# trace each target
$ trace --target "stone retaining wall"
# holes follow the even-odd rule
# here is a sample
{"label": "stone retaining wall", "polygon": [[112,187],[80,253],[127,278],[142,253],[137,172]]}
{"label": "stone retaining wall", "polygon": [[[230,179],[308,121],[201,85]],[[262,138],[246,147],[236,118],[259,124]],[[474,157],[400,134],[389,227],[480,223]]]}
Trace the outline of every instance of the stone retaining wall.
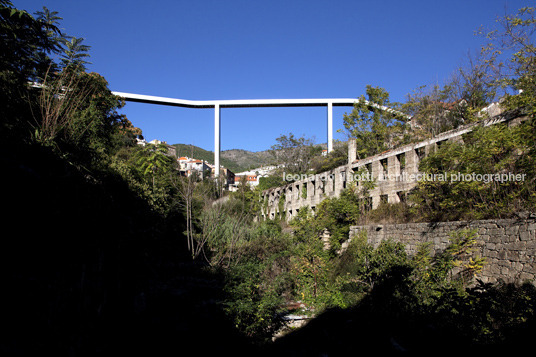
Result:
{"label": "stone retaining wall", "polygon": [[[536,276],[536,219],[517,220],[513,219],[492,220],[426,223],[352,226],[349,233],[350,241],[359,231],[364,230],[367,234],[367,238],[369,243],[376,247],[383,240],[390,239],[406,244],[406,251],[410,255],[415,253],[419,245],[425,242],[432,242],[434,253],[440,252],[445,249],[449,243],[450,233],[464,229],[477,229],[478,235],[477,254],[486,259],[486,264],[479,277],[482,281],[492,283],[501,280],[508,282],[521,282],[529,280],[534,283]],[[343,251],[347,246],[348,242],[343,245]]]}

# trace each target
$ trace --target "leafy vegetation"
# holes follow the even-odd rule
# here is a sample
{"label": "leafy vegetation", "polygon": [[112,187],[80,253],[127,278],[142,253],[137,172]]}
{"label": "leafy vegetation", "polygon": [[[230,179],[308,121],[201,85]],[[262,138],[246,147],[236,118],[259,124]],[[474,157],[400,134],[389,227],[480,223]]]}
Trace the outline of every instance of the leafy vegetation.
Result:
{"label": "leafy vegetation", "polygon": [[322,148],[315,146],[313,140],[305,137],[296,137],[291,132],[287,135],[282,135],[276,139],[276,144],[272,146],[272,153],[274,156],[274,161],[282,166],[287,174],[300,174],[307,173],[311,165],[311,162],[314,156],[320,154]]}
{"label": "leafy vegetation", "polygon": [[[10,235],[2,243],[1,263],[3,291],[0,301],[6,310],[2,320],[9,328],[0,344],[0,350],[9,355],[49,354],[58,355],[164,354],[186,343],[199,344],[206,334],[221,342],[205,348],[205,352],[226,350],[225,344],[248,346],[233,330],[220,308],[208,302],[221,295],[221,281],[216,275],[203,272],[192,259],[192,247],[188,247],[186,216],[175,161],[159,146],[137,146],[135,138],[142,132],[117,112],[123,101],[112,94],[105,79],[97,73],[86,73],[87,49],[78,40],[67,47],[61,39],[69,37],[58,30],[59,14],[45,8],[36,18],[24,11],[14,8],[11,2],[2,0],[0,4],[1,49],[0,54],[0,89],[2,93],[0,133],[1,160],[4,172],[1,182],[6,191],[4,198],[11,208],[4,215],[4,228]],[[207,199],[217,198],[213,184],[199,182],[198,192],[204,192]],[[166,337],[182,323],[189,327],[173,339]],[[197,279],[201,284],[184,284],[185,279]],[[201,204],[196,195],[193,206]]]}
{"label": "leafy vegetation", "polygon": [[[515,126],[499,125],[478,128],[463,137],[464,143],[445,143],[420,162],[420,171],[426,173],[447,173],[448,181],[422,181],[409,195],[409,202],[395,205],[383,203],[375,210],[368,210],[368,202],[360,199],[355,187],[350,187],[337,198],[325,199],[313,212],[304,206],[288,224],[292,235],[279,234],[285,239],[284,254],[278,251],[277,275],[263,271],[235,268],[233,273],[254,274],[234,281],[249,281],[256,287],[267,287],[277,281],[278,292],[273,296],[270,289],[251,292],[237,299],[228,311],[243,331],[251,333],[244,324],[244,313],[255,322],[254,313],[271,305],[271,326],[280,327],[280,308],[300,302],[304,314],[313,313],[321,316],[302,331],[276,342],[278,354],[297,344],[304,355],[335,347],[342,336],[354,340],[354,336],[335,325],[344,325],[350,331],[357,331],[380,344],[379,339],[357,323],[348,323],[340,316],[350,316],[361,323],[374,319],[382,323],[373,330],[381,336],[384,328],[392,338],[382,342],[386,350],[426,351],[431,345],[410,334],[415,333],[433,341],[449,341],[454,350],[463,346],[471,350],[486,346],[511,348],[514,334],[534,324],[535,291],[533,282],[520,286],[499,283],[495,285],[484,284],[475,279],[486,263],[473,249],[478,233],[464,230],[453,235],[450,246],[440,254],[432,255],[428,244],[424,244],[414,256],[408,256],[402,244],[387,240],[375,247],[369,246],[365,236],[355,238],[342,255],[338,254],[352,224],[386,220],[403,221],[429,221],[512,217],[525,211],[535,212],[534,161],[534,121],[532,111],[534,97],[527,86],[532,76],[533,57],[529,27],[534,25],[532,9],[522,9],[517,18],[507,18],[503,35],[511,39],[515,30],[520,28],[515,44],[523,43],[514,54],[513,64],[518,64],[512,77],[492,76],[497,58],[485,59],[485,52],[476,60],[470,59],[467,67],[459,70],[443,88],[438,87],[414,93],[405,104],[391,106],[414,115],[411,122],[385,111],[369,108],[362,99],[351,114],[345,116],[345,127],[349,135],[356,138],[359,157],[370,156],[414,140],[420,140],[483,118],[480,109],[496,99],[501,87],[515,88],[517,93],[503,95],[501,103],[511,115],[527,115],[524,122]],[[278,148],[287,148],[292,155],[308,154],[306,142],[299,142],[293,137],[282,136]],[[390,106],[386,90],[367,86],[368,101]],[[315,341],[322,338],[321,328],[336,331],[329,347]],[[308,172],[312,166],[308,156],[289,156],[292,162],[309,162],[309,166],[295,172]],[[326,229],[331,233],[330,248],[326,249],[320,238]],[[256,337],[268,339],[274,330],[256,329]],[[504,174],[522,176],[524,180],[496,180]],[[500,305],[523,306],[524,310],[495,308]],[[471,180],[454,179],[454,175],[472,175]],[[334,316],[336,323],[330,326],[323,316]],[[309,344],[299,336],[307,336],[314,341]],[[235,259],[235,264],[240,267],[242,259]],[[504,37],[494,45],[505,44]],[[256,294],[258,300],[245,298]],[[502,38],[493,33],[490,38]],[[262,261],[272,261],[268,255]],[[274,301],[274,296],[285,297]],[[257,304],[257,311],[250,305]]]}
{"label": "leafy vegetation", "polygon": [[521,212],[534,212],[536,200],[534,182],[534,156],[532,148],[534,144],[534,121],[530,120],[518,126],[510,127],[499,125],[483,128],[479,128],[464,136],[464,144],[448,143],[422,161],[420,168],[425,173],[445,173],[449,179],[445,181],[422,181],[409,197],[416,204],[412,208],[421,219],[434,221],[445,220],[503,218],[512,217]]}
{"label": "leafy vegetation", "polygon": [[[6,235],[1,252],[3,322],[8,326],[0,349],[11,355],[54,355],[167,354],[194,347],[199,354],[234,353],[247,355],[340,352],[341,345],[384,351],[391,349],[425,352],[438,341],[457,348],[468,346],[527,346],[534,325],[536,293],[533,285],[484,285],[475,278],[486,262],[474,253],[475,231],[464,231],[452,236],[451,245],[441,254],[433,255],[426,243],[411,257],[403,245],[387,239],[374,248],[363,234],[353,238],[346,250],[340,251],[350,226],[365,219],[377,219],[393,207],[380,205],[382,212],[367,211],[368,202],[360,200],[355,186],[317,206],[314,214],[304,206],[290,223],[280,217],[270,221],[256,221],[261,206],[260,191],[241,184],[237,192],[225,196],[220,181],[178,176],[176,161],[169,157],[164,146],[138,146],[135,139],[143,133],[117,111],[124,103],[109,90],[105,79],[98,74],[85,72],[90,47],[58,30],[60,15],[45,8],[34,17],[5,0],[1,0],[0,85],[2,100],[0,125],[4,199],[9,206],[4,218]],[[502,217],[534,206],[534,122],[530,120],[519,126],[481,128],[466,136],[466,145],[446,144],[422,162],[422,171],[510,172],[527,175],[525,182],[502,185],[460,182],[450,186],[420,184],[413,194],[415,205],[396,207],[395,217],[410,216],[431,219]],[[349,126],[366,146],[361,146],[363,156],[405,138],[406,122],[358,107]],[[532,116],[534,107],[532,47],[515,48],[516,77],[500,82],[524,92],[506,97],[504,104]],[[347,160],[343,149],[323,158],[304,138],[283,135],[277,143],[288,153],[298,172],[322,170]],[[291,312],[317,318],[299,332],[270,343],[274,334],[284,326],[284,315]],[[527,42],[518,30],[532,27],[533,9],[523,9],[518,18],[506,18],[507,30]],[[472,85],[464,98],[471,108],[487,98],[478,85]],[[427,135],[458,123],[449,119],[437,126],[421,121]],[[389,105],[386,91],[369,86],[367,96]],[[281,184],[275,177],[264,180],[260,189]],[[328,248],[320,238],[327,228],[331,236]],[[367,124],[379,129],[377,133],[366,133]],[[304,343],[299,336],[314,337]]]}
{"label": "leafy vegetation", "polygon": [[[338,254],[332,249],[326,249],[319,238],[327,216],[310,214],[305,208],[290,223],[292,234],[281,227],[286,225],[275,220],[258,223],[243,221],[240,235],[228,229],[221,231],[227,238],[220,237],[218,242],[224,246],[210,248],[214,255],[213,264],[223,270],[226,277],[226,312],[241,332],[260,343],[267,343],[276,331],[284,325],[283,315],[289,313],[318,316],[319,320],[335,311],[345,311],[348,315],[367,313],[368,318],[379,319],[386,324],[393,324],[405,347],[415,351],[423,351],[414,336],[406,335],[407,331],[425,333],[436,338],[440,335],[460,339],[456,346],[497,345],[511,339],[511,334],[529,321],[533,321],[536,292],[532,284],[515,287],[504,284],[488,285],[480,283],[475,278],[486,263],[474,250],[474,244],[478,236],[475,231],[461,231],[452,235],[450,246],[441,254],[433,255],[428,244],[423,244],[416,255],[408,256],[402,244],[387,240],[374,247],[368,244],[366,234],[355,237],[343,254]],[[495,310],[482,316],[490,304],[496,306],[508,299],[516,306],[525,306],[526,310]],[[331,214],[348,215],[343,205],[350,202],[348,197],[330,207]],[[294,333],[278,341],[275,346],[293,341]],[[357,321],[348,328],[360,330]],[[225,260],[219,256],[219,252],[226,252]],[[296,342],[300,348],[309,344]],[[357,315],[355,319],[364,320]]]}
{"label": "leafy vegetation", "polygon": [[[343,118],[343,124],[348,136],[356,139],[357,157],[359,159],[374,155],[392,148],[397,145],[401,144],[408,140],[404,135],[407,118],[398,112],[383,109],[380,107],[395,107],[398,105],[390,103],[388,92],[382,88],[367,85],[366,90],[366,97],[362,95],[354,105],[353,111],[349,114],[345,114]],[[373,103],[378,106],[372,106],[368,103]]]}

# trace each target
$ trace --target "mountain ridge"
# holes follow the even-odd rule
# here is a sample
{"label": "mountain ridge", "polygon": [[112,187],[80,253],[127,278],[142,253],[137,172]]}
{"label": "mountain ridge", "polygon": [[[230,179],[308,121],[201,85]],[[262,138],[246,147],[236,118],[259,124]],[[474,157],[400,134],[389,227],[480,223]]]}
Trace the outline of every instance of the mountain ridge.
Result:
{"label": "mountain ridge", "polygon": [[[269,150],[254,152],[242,149],[221,150],[220,157],[220,164],[235,173],[241,172],[256,168],[263,166],[269,165],[273,163],[273,156]],[[214,164],[214,152],[191,144],[179,144],[172,144],[176,149],[177,157],[185,156],[206,161],[211,164]]]}

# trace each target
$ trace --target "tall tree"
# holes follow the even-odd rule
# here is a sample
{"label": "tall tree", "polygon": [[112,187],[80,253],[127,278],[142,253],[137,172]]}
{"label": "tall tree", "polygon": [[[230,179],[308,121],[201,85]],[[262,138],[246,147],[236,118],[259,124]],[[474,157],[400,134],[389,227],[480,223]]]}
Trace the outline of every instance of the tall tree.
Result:
{"label": "tall tree", "polygon": [[396,104],[390,102],[389,93],[382,88],[366,85],[366,97],[362,95],[355,104],[351,114],[345,114],[343,118],[344,122],[343,125],[349,138],[356,138],[357,150],[358,159],[373,155],[392,148],[399,143],[403,142],[406,128],[406,122],[407,118],[400,113],[393,110],[385,110],[384,108],[394,108]]}
{"label": "tall tree", "polygon": [[71,68],[75,70],[86,70],[85,64],[91,64],[91,62],[86,61],[85,58],[89,57],[88,52],[91,46],[83,45],[82,43],[85,38],[70,37],[70,39],[67,38],[63,39],[64,48],[64,52],[61,58],[61,62],[64,68]]}
{"label": "tall tree", "polygon": [[155,182],[157,175],[170,170],[173,160],[168,154],[168,149],[164,144],[156,145],[149,144],[139,151],[137,163],[139,165],[139,169],[144,176],[150,177],[153,187],[155,186]]}
{"label": "tall tree", "polygon": [[63,36],[60,30],[53,30],[53,28],[58,29],[60,22],[64,18],[58,16],[59,12],[50,10],[44,6],[42,11],[36,11],[35,14],[37,16],[37,20],[45,23],[49,28],[47,31],[47,35],[59,45],[60,44],[60,40]]}
{"label": "tall tree", "polygon": [[485,61],[496,71],[496,87],[505,91],[505,99],[503,104],[509,109],[522,109],[532,116],[536,114],[536,46],[535,40],[536,28],[536,7],[525,7],[518,10],[516,14],[503,16],[497,19],[498,27],[486,33],[482,32],[489,41],[482,47],[482,53],[485,57]]}
{"label": "tall tree", "polygon": [[306,173],[310,168],[312,159],[321,149],[314,146],[314,140],[302,136],[298,138],[291,133],[288,135],[282,135],[276,139],[277,143],[271,147],[271,151],[276,163],[284,165],[284,172],[291,174],[299,174]]}
{"label": "tall tree", "polygon": [[0,91],[2,95],[0,99],[0,116],[1,120],[0,131],[10,130],[10,134],[1,136],[7,140],[14,139],[20,135],[28,135],[31,129],[28,119],[31,115],[28,103],[35,104],[35,94],[28,85],[28,81],[32,81],[36,78],[44,78],[47,68],[39,58],[37,54],[42,53],[46,54],[56,52],[57,48],[49,35],[49,31],[56,32],[57,28],[37,20],[25,11],[14,8],[11,1],[0,0]]}
{"label": "tall tree", "polygon": [[57,11],[51,11],[43,5],[43,10],[35,12],[34,14],[39,22],[43,23],[46,28],[46,33],[55,50],[50,53],[40,50],[35,51],[34,55],[40,68],[36,73],[33,80],[41,82],[47,79],[39,76],[39,73],[45,73],[49,76],[53,76],[57,72],[59,72],[59,68],[56,62],[50,56],[50,54],[55,55],[60,54],[62,47],[62,41],[65,36],[59,28],[60,22],[63,18],[59,16]]}

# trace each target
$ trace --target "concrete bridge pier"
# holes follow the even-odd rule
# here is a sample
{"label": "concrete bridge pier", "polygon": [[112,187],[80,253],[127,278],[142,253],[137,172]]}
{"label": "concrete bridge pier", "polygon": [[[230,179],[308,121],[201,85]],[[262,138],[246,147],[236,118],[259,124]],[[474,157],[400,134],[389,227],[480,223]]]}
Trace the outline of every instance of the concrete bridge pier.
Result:
{"label": "concrete bridge pier", "polygon": [[333,148],[333,104],[332,102],[328,102],[327,107],[327,149],[328,153],[332,152]]}
{"label": "concrete bridge pier", "polygon": [[214,153],[215,177],[219,177],[220,173],[220,162],[221,140],[221,110],[219,104],[215,104],[214,107]]}

